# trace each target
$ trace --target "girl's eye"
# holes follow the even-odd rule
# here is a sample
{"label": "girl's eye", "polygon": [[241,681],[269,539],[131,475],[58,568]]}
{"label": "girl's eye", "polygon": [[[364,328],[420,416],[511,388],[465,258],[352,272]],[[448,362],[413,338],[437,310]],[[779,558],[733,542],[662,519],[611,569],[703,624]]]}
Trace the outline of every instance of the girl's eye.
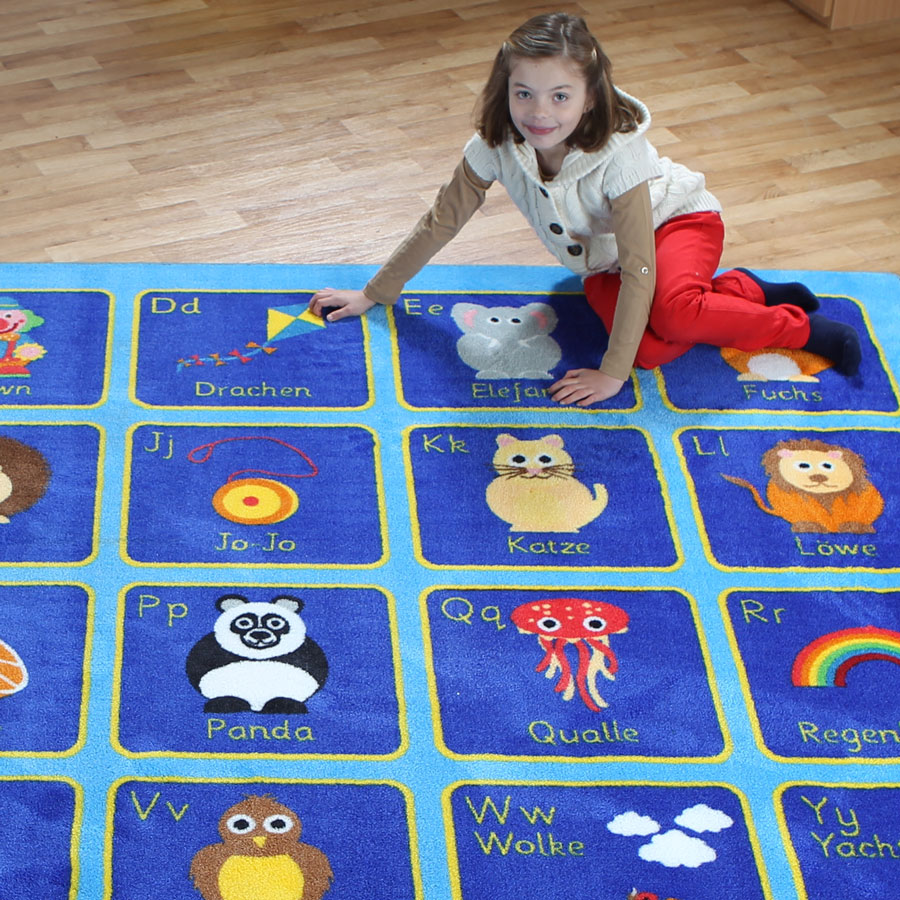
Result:
{"label": "girl's eye", "polygon": [[517,91],[515,96],[519,99],[525,100],[530,98],[530,92],[522,90]]}
{"label": "girl's eye", "polygon": [[554,99],[559,102],[564,102],[568,100],[569,96],[563,93],[559,93],[555,95]]}

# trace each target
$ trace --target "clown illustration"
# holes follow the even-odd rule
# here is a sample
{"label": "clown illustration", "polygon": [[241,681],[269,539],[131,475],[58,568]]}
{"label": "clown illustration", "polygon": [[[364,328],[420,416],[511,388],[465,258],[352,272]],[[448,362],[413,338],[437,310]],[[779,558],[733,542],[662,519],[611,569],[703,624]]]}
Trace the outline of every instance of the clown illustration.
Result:
{"label": "clown illustration", "polygon": [[[567,701],[574,698],[576,686],[580,697],[588,709],[597,713],[609,705],[600,694],[596,682],[599,673],[609,680],[614,680],[619,664],[615,654],[610,648],[610,635],[626,633],[630,616],[623,610],[612,604],[571,597],[522,603],[511,612],[511,619],[521,633],[536,635],[544,656],[534,671],[546,671],[546,677],[551,678],[559,671],[559,677],[555,690]],[[565,648],[572,643],[577,650],[577,667],[574,673]]]}
{"label": "clown illustration", "polygon": [[17,301],[9,297],[0,297],[0,367],[0,377],[22,376],[29,377],[30,373],[27,367],[31,362],[44,356],[46,352],[45,348],[33,341],[21,339],[24,334],[43,324],[45,320],[30,310],[21,308]]}

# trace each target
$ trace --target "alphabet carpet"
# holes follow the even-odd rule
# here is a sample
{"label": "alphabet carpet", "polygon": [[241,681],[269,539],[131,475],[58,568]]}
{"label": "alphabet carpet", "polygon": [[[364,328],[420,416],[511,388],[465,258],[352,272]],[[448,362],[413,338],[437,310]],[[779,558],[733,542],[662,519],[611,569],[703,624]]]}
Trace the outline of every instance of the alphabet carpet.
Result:
{"label": "alphabet carpet", "polygon": [[305,311],[316,288],[365,282],[368,267],[14,264],[0,270],[0,704],[0,895],[62,900],[247,900],[503,900],[593,897],[627,900],[828,900],[892,896],[900,838],[900,598],[899,278],[881,273],[763,272],[769,280],[803,280],[819,295],[823,312],[855,326],[864,345],[860,375],[846,379],[811,354],[698,348],[657,371],[636,373],[617,397],[591,410],[554,405],[547,388],[568,369],[599,364],[607,339],[571,277],[558,268],[428,267],[393,308],[330,324]]}

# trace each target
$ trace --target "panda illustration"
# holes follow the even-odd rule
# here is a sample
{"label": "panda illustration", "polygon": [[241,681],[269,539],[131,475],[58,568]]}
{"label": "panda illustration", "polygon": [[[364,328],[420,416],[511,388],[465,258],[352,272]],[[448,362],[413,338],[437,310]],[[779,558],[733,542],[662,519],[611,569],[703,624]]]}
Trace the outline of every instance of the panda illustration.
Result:
{"label": "panda illustration", "polygon": [[306,636],[306,626],[299,614],[304,604],[299,598],[281,594],[268,602],[251,602],[241,595],[227,594],[215,601],[220,613],[212,632],[196,643],[189,653],[186,662],[186,672],[191,685],[209,700],[204,707],[205,712],[227,713],[247,711],[277,714],[307,713],[306,701],[322,687],[328,675],[328,662],[320,646]]}

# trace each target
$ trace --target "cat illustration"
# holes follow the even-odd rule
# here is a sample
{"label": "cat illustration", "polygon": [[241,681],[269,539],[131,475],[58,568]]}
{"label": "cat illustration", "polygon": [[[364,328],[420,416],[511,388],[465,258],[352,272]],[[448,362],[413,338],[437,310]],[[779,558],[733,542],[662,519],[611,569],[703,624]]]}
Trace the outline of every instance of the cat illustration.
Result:
{"label": "cat illustration", "polygon": [[486,501],[493,514],[510,524],[510,531],[575,533],[602,514],[608,503],[608,492],[603,484],[593,484],[593,492],[574,477],[575,466],[571,457],[564,449],[564,441],[559,435],[551,434],[536,440],[520,440],[509,434],[501,434],[496,439],[498,447],[493,458],[493,466],[497,475],[486,488]]}
{"label": "cat illustration", "polygon": [[552,379],[551,369],[561,360],[562,352],[556,340],[549,335],[557,325],[557,315],[550,305],[534,302],[521,307],[487,307],[472,303],[459,302],[452,307],[451,317],[464,334],[457,340],[457,351],[461,360],[476,370],[476,379]]}

